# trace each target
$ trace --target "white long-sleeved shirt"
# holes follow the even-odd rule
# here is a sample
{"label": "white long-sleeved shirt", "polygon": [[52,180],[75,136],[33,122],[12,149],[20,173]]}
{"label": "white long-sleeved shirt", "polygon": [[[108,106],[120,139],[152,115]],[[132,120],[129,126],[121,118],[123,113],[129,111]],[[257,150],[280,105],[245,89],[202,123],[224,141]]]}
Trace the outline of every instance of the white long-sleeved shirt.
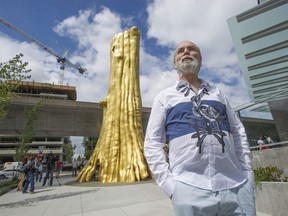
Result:
{"label": "white long-sleeved shirt", "polygon": [[[173,86],[164,90],[158,94],[154,100],[147,128],[144,145],[144,151],[149,166],[158,184],[170,198],[173,193],[176,180],[201,188],[209,190],[216,191],[237,187],[248,179],[253,180],[253,172],[250,165],[250,152],[244,127],[230,106],[227,100],[218,89],[212,86],[207,82],[202,80],[200,89],[197,94],[191,89],[188,82],[180,80]],[[169,146],[169,164],[167,161],[162,148],[166,142]]]}

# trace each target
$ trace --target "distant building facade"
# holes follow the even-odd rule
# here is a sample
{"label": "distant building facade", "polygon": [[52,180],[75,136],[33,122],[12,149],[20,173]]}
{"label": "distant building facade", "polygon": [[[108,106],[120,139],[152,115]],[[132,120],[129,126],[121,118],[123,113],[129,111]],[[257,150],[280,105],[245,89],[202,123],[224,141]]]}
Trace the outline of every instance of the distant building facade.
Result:
{"label": "distant building facade", "polygon": [[247,110],[262,112],[271,112],[281,141],[288,141],[288,50],[288,0],[270,0],[268,1],[258,1],[259,5],[247,11],[228,19],[228,23],[233,41],[239,61],[240,66],[246,83],[251,103],[238,107],[236,111]]}
{"label": "distant building facade", "polygon": [[[37,155],[43,149],[43,153],[47,154],[51,151],[62,159],[64,138],[71,136],[83,136],[86,152],[92,153],[101,129],[103,111],[98,103],[76,102],[76,87],[62,86],[43,83],[23,82],[18,90],[16,99],[11,107],[6,120],[0,122],[0,164],[9,161],[13,161],[18,140],[19,134],[24,124],[23,110],[27,107],[31,107],[42,98],[46,100],[40,111],[39,118],[36,123],[37,124],[36,135],[30,145],[30,152]],[[243,123],[247,133],[250,146],[254,146],[255,142],[260,135],[269,135],[272,139],[279,136],[273,120],[268,120],[240,117]],[[143,132],[145,133],[151,109],[147,107],[142,107],[142,120]]]}
{"label": "distant building facade", "polygon": [[[23,101],[28,100],[28,98],[35,98],[49,100],[51,99],[56,100],[67,100],[76,101],[76,88],[72,86],[55,85],[53,84],[34,82],[26,82],[22,81],[19,86],[15,93],[17,98],[25,99]],[[63,152],[64,136],[46,136],[36,135],[31,143],[29,144],[30,148],[29,152],[35,155],[40,154],[47,154],[51,151],[57,156],[61,159],[63,158]],[[6,133],[5,134],[0,132],[0,164],[9,161],[13,161],[13,158],[16,153],[16,146],[18,145],[18,141],[19,135],[12,134]],[[23,117],[23,113],[17,113],[14,108],[14,113],[12,113],[20,118],[19,114]],[[24,121],[20,123],[24,125]],[[33,107],[27,105],[27,107]],[[15,121],[14,124],[18,124]]]}

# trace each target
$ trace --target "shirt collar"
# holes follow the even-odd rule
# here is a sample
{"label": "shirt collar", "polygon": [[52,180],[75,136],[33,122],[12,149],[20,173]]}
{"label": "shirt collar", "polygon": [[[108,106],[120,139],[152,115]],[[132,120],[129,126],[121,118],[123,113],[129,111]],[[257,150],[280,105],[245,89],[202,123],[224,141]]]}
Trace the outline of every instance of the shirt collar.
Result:
{"label": "shirt collar", "polygon": [[[188,82],[189,81],[183,80],[177,80],[175,84],[175,87],[177,91],[185,86],[190,86]],[[200,85],[200,89],[208,88],[208,90],[211,86],[208,82],[202,79],[200,79],[201,83]]]}

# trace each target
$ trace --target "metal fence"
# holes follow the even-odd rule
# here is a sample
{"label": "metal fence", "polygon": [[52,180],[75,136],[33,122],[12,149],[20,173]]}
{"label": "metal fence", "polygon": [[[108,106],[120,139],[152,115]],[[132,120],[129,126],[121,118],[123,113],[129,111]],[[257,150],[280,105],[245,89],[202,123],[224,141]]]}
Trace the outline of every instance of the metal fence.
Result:
{"label": "metal fence", "polygon": [[258,145],[257,140],[248,140],[250,146],[250,150],[253,151],[257,150],[261,150],[261,148],[265,148],[266,146],[266,149],[273,148],[277,148],[281,147],[288,146],[288,141],[278,142],[268,144],[264,144],[260,146]]}

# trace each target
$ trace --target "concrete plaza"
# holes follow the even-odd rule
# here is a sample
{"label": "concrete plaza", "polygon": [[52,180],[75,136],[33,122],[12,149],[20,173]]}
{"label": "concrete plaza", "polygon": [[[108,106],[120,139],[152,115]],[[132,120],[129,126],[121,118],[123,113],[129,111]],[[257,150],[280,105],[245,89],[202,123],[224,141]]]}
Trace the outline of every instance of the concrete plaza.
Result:
{"label": "concrete plaza", "polygon": [[[150,216],[154,215],[161,216],[173,216],[173,208],[170,200],[156,184],[153,180],[144,181],[133,183],[118,183],[104,184],[97,182],[77,183],[70,173],[62,173],[59,180],[61,184],[60,186],[55,178],[52,186],[43,186],[37,181],[34,194],[23,194],[15,189],[5,194],[0,197],[0,215],[3,216]],[[257,212],[257,216],[269,216],[269,215]]]}
{"label": "concrete plaza", "polygon": [[46,216],[97,216],[143,216],[147,215],[168,216],[173,216],[173,208],[170,200],[158,187],[153,180],[147,181],[143,181],[129,184],[127,183],[103,184],[98,182],[78,183],[74,181],[75,179],[68,174],[60,176],[61,187],[58,183],[55,178],[52,186],[47,186],[42,187],[41,183],[37,182],[34,194],[23,194],[15,189],[5,194],[0,197],[0,216]]}

